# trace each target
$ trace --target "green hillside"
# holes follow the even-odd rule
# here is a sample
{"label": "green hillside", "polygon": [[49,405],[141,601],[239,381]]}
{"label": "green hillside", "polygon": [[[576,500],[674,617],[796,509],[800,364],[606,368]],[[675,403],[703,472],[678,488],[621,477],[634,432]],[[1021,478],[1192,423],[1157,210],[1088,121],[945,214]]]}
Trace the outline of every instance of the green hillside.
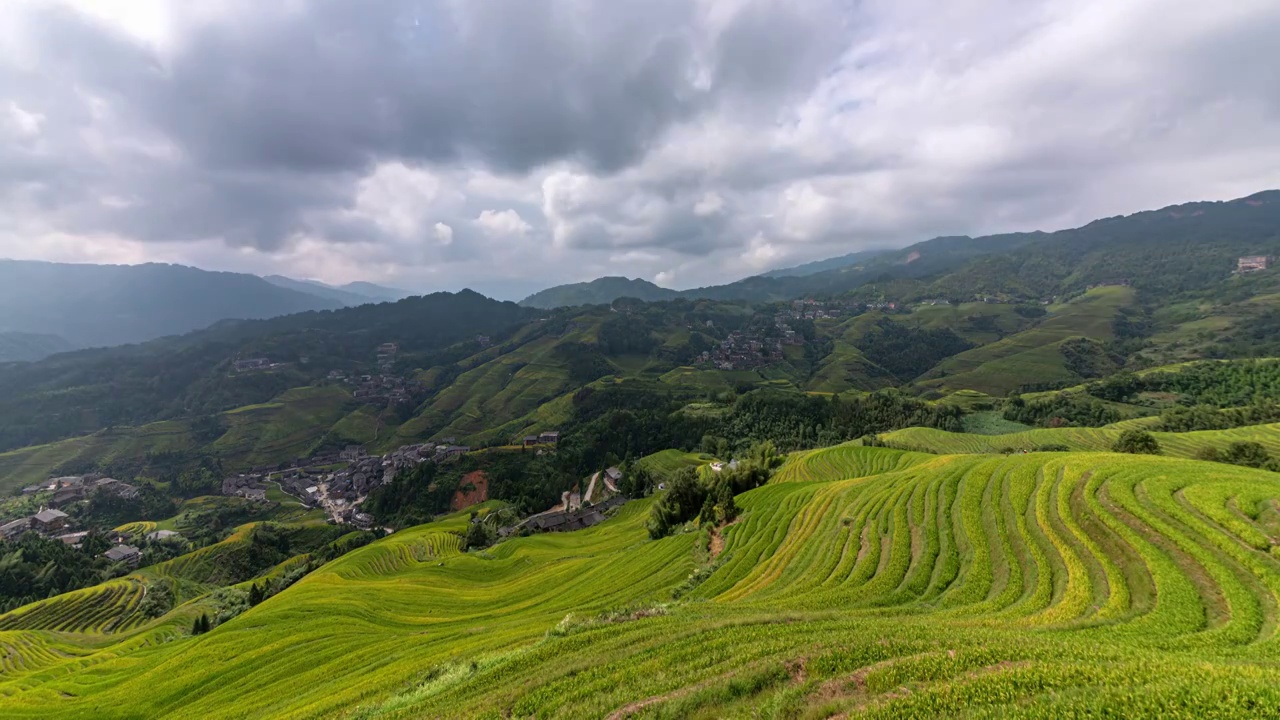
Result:
{"label": "green hillside", "polygon": [[921,379],[920,386],[945,390],[969,389],[1000,396],[1030,383],[1078,382],[1083,377],[1069,366],[1069,357],[1063,353],[1063,343],[1075,337],[1105,342],[1113,337],[1113,324],[1120,310],[1135,301],[1132,288],[1113,286],[1096,288],[1076,300],[1054,308],[1045,320],[1035,327],[963,353],[942,362]]}
{"label": "green hillside", "polygon": [[1280,562],[1271,550],[1280,536],[1280,475],[1170,458],[1102,454],[917,457],[891,450],[838,448],[791,460],[779,481],[737,497],[743,517],[724,531],[724,548],[710,561],[692,532],[651,542],[643,528],[649,501],[630,502],[608,522],[585,531],[512,539],[484,552],[459,551],[463,516],[412,529],[347,554],[205,636],[188,637],[189,607],[146,623],[132,619],[128,580],[81,593],[114,598],[80,621],[73,596],[64,600],[60,633],[15,620],[32,612],[0,617],[6,662],[0,681],[6,717],[476,717],[489,716],[588,717],[846,717],[1002,716],[1257,717],[1280,704],[1280,671],[1274,666]]}
{"label": "green hillside", "polygon": [[[1075,451],[1100,451],[1110,449],[1125,429],[1150,425],[1149,419],[1137,419],[1102,428],[1045,428],[1000,435],[981,435],[949,432],[930,428],[909,428],[880,435],[881,440],[892,446],[936,453],[995,453],[1009,451],[1029,451],[1048,446],[1060,446]],[[1233,442],[1258,442],[1271,453],[1280,455],[1280,423],[1223,430],[1211,430],[1179,433],[1165,432],[1151,432],[1159,443],[1163,453],[1172,456],[1190,458],[1206,448],[1224,449]]]}

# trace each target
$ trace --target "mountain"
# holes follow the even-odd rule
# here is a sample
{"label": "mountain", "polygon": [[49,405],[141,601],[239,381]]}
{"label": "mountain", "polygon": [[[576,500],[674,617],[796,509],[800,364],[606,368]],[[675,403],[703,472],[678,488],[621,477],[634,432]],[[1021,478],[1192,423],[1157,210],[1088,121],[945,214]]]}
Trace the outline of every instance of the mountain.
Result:
{"label": "mountain", "polygon": [[56,353],[64,352],[74,348],[64,339],[55,335],[41,334],[9,331],[11,332],[0,332],[0,363],[20,361],[35,361]]}
{"label": "mountain", "polygon": [[340,286],[334,286],[314,280],[300,280],[278,275],[264,276],[268,282],[281,287],[339,302],[348,307],[370,303],[392,302],[414,295],[406,291],[365,282],[355,282]]}
{"label": "mountain", "polygon": [[841,256],[807,263],[798,266],[779,269],[760,274],[763,277],[773,278],[788,277],[801,277],[806,276],[859,264],[892,251],[888,249],[874,249],[856,252]]}
{"label": "mountain", "polygon": [[1280,224],[1280,191],[1266,191],[1228,202],[1195,202],[1094,221],[1082,227],[1052,232],[1022,232],[975,237],[961,236],[939,237],[896,250],[865,251],[720,285],[668,292],[643,281],[611,278],[551,288],[526,298],[524,304],[543,308],[608,303],[624,295],[650,300],[680,298],[756,302],[772,302],[805,297],[841,295],[874,283],[874,293],[882,293],[884,284],[902,280],[897,289],[914,299],[933,296],[968,299],[984,295],[1016,296],[1029,299],[1081,291],[1091,285],[1122,281],[1143,289],[1179,292],[1205,288],[1231,276],[1239,255],[1280,255],[1280,239],[1274,229]]}
{"label": "mountain", "polygon": [[603,277],[589,282],[564,285],[547,289],[531,295],[520,302],[522,306],[546,309],[570,306],[608,304],[621,297],[629,297],[647,301],[667,300],[679,297],[681,293],[658,286],[642,279],[630,279],[623,277]]}
{"label": "mountain", "polygon": [[61,336],[72,348],[107,346],[135,343],[203,328],[226,318],[253,319],[342,307],[337,301],[276,286],[257,276],[222,272],[211,272],[185,266],[162,264],[122,265],[65,264],[4,260],[0,262],[0,331]]}
{"label": "mountain", "polygon": [[382,286],[367,282],[359,281],[342,285],[336,289],[369,298],[379,302],[393,302],[419,294],[396,288]]}
{"label": "mountain", "polygon": [[[396,303],[370,304],[330,311],[316,311],[262,320],[225,320],[205,329],[135,345],[84,350],[54,356],[37,363],[0,366],[0,449],[25,446],[98,431],[115,425],[138,425],[154,421],[205,416],[238,407],[266,402],[288,390],[324,380],[331,371],[354,373],[378,372],[377,347],[385,343],[398,344],[398,360],[411,368],[439,366],[453,356],[437,357],[443,349],[462,342],[467,355],[478,351],[477,334],[498,341],[515,326],[534,319],[535,311],[464,291],[409,298]],[[236,359],[266,359],[272,367],[249,373],[236,373]]]}
{"label": "mountain", "polygon": [[264,276],[264,280],[276,286],[334,301],[345,307],[355,306],[378,301],[370,297],[347,291],[311,280],[298,280],[278,275]]}

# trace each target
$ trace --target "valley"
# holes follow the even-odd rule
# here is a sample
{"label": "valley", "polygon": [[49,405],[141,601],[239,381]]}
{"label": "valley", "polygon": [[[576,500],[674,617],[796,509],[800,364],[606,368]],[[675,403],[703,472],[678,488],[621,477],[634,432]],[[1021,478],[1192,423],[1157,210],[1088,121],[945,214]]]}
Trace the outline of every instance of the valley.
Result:
{"label": "valley", "polygon": [[[578,305],[571,286],[519,305],[463,291],[231,323],[133,345],[67,353],[0,366],[0,717],[119,717],[868,717],[1263,716],[1280,701],[1273,650],[1280,616],[1280,351],[1272,331],[1278,270],[1236,266],[1274,240],[1270,193],[1244,203],[1207,204],[1200,215],[1140,214],[1071,230],[1072,248],[1045,234],[938,240],[868,255],[697,292],[667,293],[610,277]],[[1197,246],[1197,262],[1142,269],[1153,235]]]}

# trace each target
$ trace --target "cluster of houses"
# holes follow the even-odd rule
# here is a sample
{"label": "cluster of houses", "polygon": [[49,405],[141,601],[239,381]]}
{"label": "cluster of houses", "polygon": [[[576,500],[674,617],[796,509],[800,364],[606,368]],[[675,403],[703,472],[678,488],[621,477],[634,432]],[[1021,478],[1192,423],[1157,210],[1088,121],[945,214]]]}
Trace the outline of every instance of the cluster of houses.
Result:
{"label": "cluster of houses", "polygon": [[94,474],[78,476],[69,476],[54,478],[42,483],[23,488],[22,493],[29,496],[47,492],[52,494],[44,501],[48,507],[55,508],[64,507],[72,503],[84,500],[96,493],[111,495],[125,499],[135,499],[140,491],[134,486],[115,479]]}
{"label": "cluster of houses", "polygon": [[363,527],[372,527],[373,517],[359,511],[359,506],[372,490],[392,480],[399,471],[429,462],[443,463],[471,451],[469,446],[457,445],[454,438],[445,438],[439,443],[414,444],[403,446],[385,455],[371,455],[361,446],[351,445],[338,452],[326,453],[276,466],[257,467],[249,472],[225,478],[222,484],[222,493],[227,496],[237,496],[256,501],[266,501],[267,481],[277,482],[282,490],[312,507],[324,507],[335,520]]}
{"label": "cluster of houses", "polygon": [[[29,532],[34,532],[47,538],[59,540],[65,544],[79,548],[83,540],[89,533],[85,531],[71,532],[71,517],[60,509],[46,508],[30,516],[9,521],[0,525],[0,539],[15,540]],[[115,545],[101,555],[109,561],[135,566],[139,563],[143,552],[137,547],[126,543],[134,541],[127,535],[118,533],[114,538]],[[156,530],[145,535],[148,541],[159,542],[183,539],[178,533],[170,530]]]}
{"label": "cluster of houses", "polygon": [[269,359],[262,356],[257,358],[237,359],[233,361],[233,370],[237,373],[245,373],[268,370],[281,367],[284,363],[274,363]]}
{"label": "cluster of houses", "polygon": [[1270,256],[1243,256],[1238,258],[1236,272],[1242,274],[1267,270],[1271,267],[1272,259]]}
{"label": "cluster of houses", "polygon": [[783,344],[803,344],[803,337],[788,329],[782,338],[767,338],[739,332],[732,333],[711,350],[702,352],[699,357],[699,363],[727,371],[757,368],[771,363],[780,362],[783,358]]}
{"label": "cluster of houses", "polygon": [[521,444],[527,448],[542,445],[556,445],[559,441],[560,435],[559,431],[554,430],[542,432],[538,435],[529,435],[522,438]]}
{"label": "cluster of houses", "polygon": [[[778,312],[775,318],[780,324],[789,320],[813,320],[839,318],[856,312],[858,304],[850,301],[822,301],[809,298],[791,301],[790,307]],[[897,306],[891,303],[883,303],[887,305]]]}

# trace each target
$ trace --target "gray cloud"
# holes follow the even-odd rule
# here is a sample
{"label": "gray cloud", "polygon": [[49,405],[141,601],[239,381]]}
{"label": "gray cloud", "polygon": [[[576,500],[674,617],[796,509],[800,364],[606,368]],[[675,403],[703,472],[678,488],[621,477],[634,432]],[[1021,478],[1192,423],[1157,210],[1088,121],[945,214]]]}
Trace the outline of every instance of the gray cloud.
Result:
{"label": "gray cloud", "polygon": [[0,33],[0,253],[57,259],[162,259],[342,280],[369,278],[434,289],[468,282],[495,288],[583,279],[597,273],[640,275],[682,285],[724,281],[778,264],[945,234],[1056,227],[1182,200],[1229,197],[1280,184],[1280,82],[1273,71],[1280,6],[1261,0],[1208,8],[1191,0],[1123,0],[1109,3],[988,0],[943,10],[926,1],[662,0],[640,3],[593,0],[387,0],[266,4],[235,0],[213,5],[172,2],[161,39],[137,33],[152,18],[130,15],[114,23],[90,0],[18,0],[9,33]]}

